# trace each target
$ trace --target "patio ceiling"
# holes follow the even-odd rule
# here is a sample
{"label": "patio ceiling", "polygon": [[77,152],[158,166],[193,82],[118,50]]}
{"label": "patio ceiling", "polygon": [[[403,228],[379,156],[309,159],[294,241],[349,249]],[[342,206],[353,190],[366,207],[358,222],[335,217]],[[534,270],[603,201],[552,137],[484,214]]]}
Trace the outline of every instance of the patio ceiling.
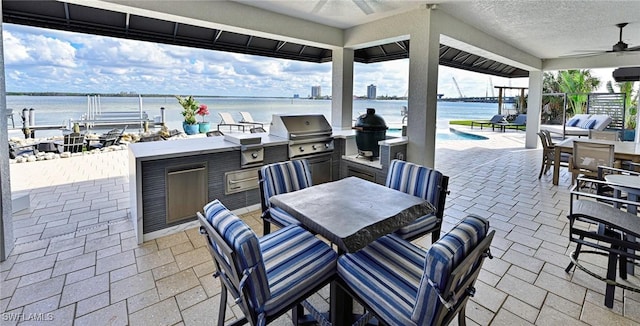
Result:
{"label": "patio ceiling", "polygon": [[[57,1],[6,1],[2,3],[3,22],[76,32],[192,47],[206,49],[320,63],[331,61],[332,51],[328,49],[267,38],[198,26],[122,12]],[[440,64],[451,67],[502,77],[528,77],[527,71],[445,45],[440,44]],[[373,63],[408,58],[409,54],[410,40],[405,40],[355,50],[354,61],[362,63]]]}

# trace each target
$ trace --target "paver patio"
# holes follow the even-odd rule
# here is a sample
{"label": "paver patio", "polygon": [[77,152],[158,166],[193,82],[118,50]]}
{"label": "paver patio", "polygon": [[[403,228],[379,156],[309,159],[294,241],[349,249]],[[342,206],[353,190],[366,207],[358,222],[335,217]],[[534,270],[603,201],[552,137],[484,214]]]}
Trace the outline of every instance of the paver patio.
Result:
{"label": "paver patio", "polygon": [[[63,325],[210,325],[216,320],[220,291],[219,281],[211,277],[214,267],[203,238],[194,228],[137,245],[129,219],[127,151],[11,165],[11,182],[13,191],[29,191],[32,207],[14,215],[15,247],[8,259],[0,264],[0,307],[3,325],[28,324]],[[448,230],[462,217],[472,213],[488,218],[496,234],[492,244],[493,260],[486,260],[477,285],[477,294],[467,305],[467,320],[470,325],[640,325],[640,294],[617,289],[614,309],[604,307],[604,283],[578,270],[570,274],[564,272],[570,250],[566,215],[568,211],[570,175],[563,169],[559,186],[552,186],[550,174],[537,180],[542,149],[524,150],[524,133],[513,131],[502,133],[474,130],[491,138],[485,141],[439,141],[436,156],[436,168],[451,176],[443,229]],[[261,236],[263,227],[258,212],[242,210],[242,218]],[[327,307],[329,291],[325,288],[312,300]],[[238,306],[228,306],[227,317],[232,320],[242,315]],[[292,321],[284,315],[274,325],[288,325]],[[415,242],[428,248],[431,239],[421,238]],[[592,265],[606,266],[601,259],[591,259]]]}

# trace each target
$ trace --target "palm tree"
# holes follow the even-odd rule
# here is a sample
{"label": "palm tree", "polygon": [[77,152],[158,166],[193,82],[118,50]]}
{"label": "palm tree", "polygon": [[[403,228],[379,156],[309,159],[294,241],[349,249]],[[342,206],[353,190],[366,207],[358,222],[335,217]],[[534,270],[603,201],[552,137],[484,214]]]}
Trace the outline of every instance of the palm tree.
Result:
{"label": "palm tree", "polygon": [[600,84],[600,80],[598,78],[591,76],[591,71],[587,69],[588,70],[573,70],[559,71],[555,81],[557,81],[559,90],[567,94],[568,104],[568,113],[579,114],[583,112],[587,99],[587,94],[597,89]]}

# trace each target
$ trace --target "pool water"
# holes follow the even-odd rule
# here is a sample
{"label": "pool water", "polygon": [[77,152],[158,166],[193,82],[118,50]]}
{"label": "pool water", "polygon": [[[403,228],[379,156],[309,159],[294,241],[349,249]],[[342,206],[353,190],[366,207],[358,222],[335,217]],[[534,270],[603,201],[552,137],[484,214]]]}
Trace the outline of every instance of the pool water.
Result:
{"label": "pool water", "polygon": [[[464,140],[487,140],[488,138],[484,136],[467,133],[463,132],[450,128],[449,131],[439,129],[436,133],[436,141]],[[401,136],[401,129],[389,129],[387,134],[391,136]]]}

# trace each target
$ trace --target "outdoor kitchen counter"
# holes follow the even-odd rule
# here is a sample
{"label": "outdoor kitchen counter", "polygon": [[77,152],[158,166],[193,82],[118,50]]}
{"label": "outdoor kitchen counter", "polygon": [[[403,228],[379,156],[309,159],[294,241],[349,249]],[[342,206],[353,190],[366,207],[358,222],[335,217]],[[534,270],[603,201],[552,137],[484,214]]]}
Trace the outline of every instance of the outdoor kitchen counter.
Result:
{"label": "outdoor kitchen counter", "polygon": [[[130,214],[138,243],[197,226],[195,214],[207,202],[215,198],[220,199],[232,210],[259,207],[260,199],[257,180],[257,169],[263,164],[287,160],[288,139],[266,134],[250,134],[260,138],[264,157],[262,162],[243,165],[241,160],[242,146],[227,140],[223,137],[194,137],[174,140],[136,143],[129,146],[129,174]],[[235,188],[228,188],[232,181]],[[194,216],[189,216],[192,211]]]}
{"label": "outdoor kitchen counter", "polygon": [[[225,140],[224,137],[219,136],[217,137],[203,137],[162,141],[134,143],[129,145],[129,151],[133,159],[140,161],[144,161],[171,158],[193,155],[205,154],[222,152],[236,150],[240,150],[240,145]],[[261,144],[265,147],[288,144],[288,140],[278,137],[265,134],[252,134],[252,136],[261,137]]]}

